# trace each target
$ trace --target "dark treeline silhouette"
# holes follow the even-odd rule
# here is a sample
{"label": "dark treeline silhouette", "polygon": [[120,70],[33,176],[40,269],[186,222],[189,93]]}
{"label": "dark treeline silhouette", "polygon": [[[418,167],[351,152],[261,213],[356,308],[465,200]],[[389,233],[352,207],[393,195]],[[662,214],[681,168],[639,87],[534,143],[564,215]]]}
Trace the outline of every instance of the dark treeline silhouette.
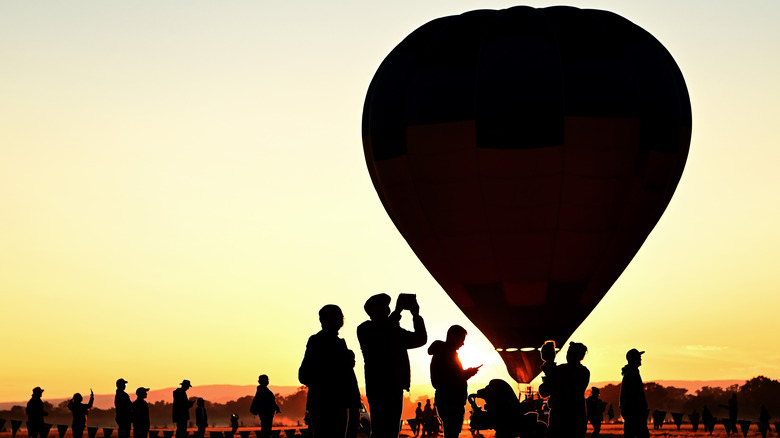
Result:
{"label": "dark treeline silhouette", "polygon": [[[758,421],[762,404],[775,417],[780,417],[780,381],[762,376],[757,376],[747,381],[742,385],[732,385],[726,388],[705,386],[693,394],[689,394],[687,388],[667,387],[648,381],[644,384],[647,403],[650,410],[660,410],[670,412],[680,412],[687,415],[695,410],[700,413],[705,405],[716,418],[728,418],[728,409],[719,406],[726,404],[734,393],[739,401],[739,420]],[[600,399],[609,406],[611,404],[617,419],[621,415],[619,405],[620,384],[609,384],[600,388]]]}
{"label": "dark treeline silhouette", "polygon": [[[230,419],[232,414],[239,414],[241,427],[259,427],[259,417],[251,415],[249,411],[254,395],[248,395],[225,403],[212,403],[205,399],[204,403],[208,414],[209,427],[223,427],[230,426]],[[300,387],[295,393],[284,396],[274,394],[283,414],[275,416],[274,422],[278,424],[295,425],[304,423],[305,410],[307,393],[306,387]],[[167,428],[171,429],[175,427],[171,419],[172,403],[166,400],[148,404],[151,428],[156,429]],[[67,407],[69,400],[63,401],[56,406],[44,400],[44,410],[49,413],[44,420],[50,424],[57,424],[70,425],[73,419],[71,411]],[[89,411],[87,423],[89,427],[103,427],[116,428],[116,408],[102,409],[93,406]],[[14,406],[7,410],[0,410],[0,418],[10,420],[26,420],[25,406]],[[193,408],[189,427],[195,428],[195,409]],[[192,401],[196,401],[196,397],[191,397]]]}

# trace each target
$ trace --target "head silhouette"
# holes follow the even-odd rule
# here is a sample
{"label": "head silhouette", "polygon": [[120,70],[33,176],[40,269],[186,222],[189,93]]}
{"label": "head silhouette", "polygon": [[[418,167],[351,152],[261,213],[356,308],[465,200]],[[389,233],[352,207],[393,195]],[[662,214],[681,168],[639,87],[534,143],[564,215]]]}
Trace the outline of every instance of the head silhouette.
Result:
{"label": "head silhouette", "polygon": [[597,397],[600,395],[600,389],[596,387],[592,387],[591,394]]}
{"label": "head silhouette", "polygon": [[554,362],[556,354],[556,344],[554,340],[549,340],[544,342],[544,343],[540,349],[541,358],[546,362]]}
{"label": "head silhouette", "polygon": [[44,390],[40,387],[36,387],[32,389],[33,396],[35,396],[40,397],[42,394]]}
{"label": "head silhouette", "polygon": [[636,366],[641,366],[642,355],[644,351],[639,352],[636,348],[629,350],[626,354],[626,359],[629,365]]}
{"label": "head silhouette", "polygon": [[186,379],[182,381],[180,385],[185,391],[191,387],[192,387],[191,382],[188,380]]}
{"label": "head silhouette", "polygon": [[267,375],[263,374],[258,377],[258,383],[263,386],[268,386],[269,384],[269,378]]}
{"label": "head silhouette", "polygon": [[322,329],[326,331],[333,331],[337,332],[343,326],[344,318],[342,311],[337,305],[329,304],[322,307],[319,312],[319,319]]}
{"label": "head silhouette", "polygon": [[584,344],[575,342],[570,342],[566,357],[568,363],[577,363],[582,361],[587,353],[587,348]]}
{"label": "head silhouette", "polygon": [[76,403],[80,403],[83,399],[82,395],[79,393],[75,393],[73,396],[72,400]]}
{"label": "head silhouette", "polygon": [[454,325],[449,328],[447,332],[446,343],[452,346],[456,349],[460,348],[464,344],[467,332],[462,326]]}
{"label": "head silhouette", "polygon": [[371,320],[380,320],[388,317],[391,312],[390,308],[391,298],[389,295],[383,293],[374,295],[367,300],[364,306],[364,309],[369,316]]}
{"label": "head silhouette", "polygon": [[197,406],[202,407],[203,407],[205,402],[203,398],[198,398],[196,402]]}
{"label": "head silhouette", "polygon": [[121,378],[116,381],[116,385],[117,389],[122,390],[124,390],[125,389],[128,382],[122,378]]}

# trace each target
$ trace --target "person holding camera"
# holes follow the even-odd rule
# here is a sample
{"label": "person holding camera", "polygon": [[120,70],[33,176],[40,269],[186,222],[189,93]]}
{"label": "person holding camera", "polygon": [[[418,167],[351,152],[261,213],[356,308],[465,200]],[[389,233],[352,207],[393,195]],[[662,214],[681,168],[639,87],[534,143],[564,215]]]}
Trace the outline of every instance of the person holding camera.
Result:
{"label": "person holding camera", "polygon": [[[403,407],[403,390],[410,391],[410,364],[407,350],[424,346],[428,340],[423,318],[419,314],[419,306],[413,294],[401,294],[396,302],[395,311],[390,309],[391,297],[386,294],[378,294],[369,298],[363,307],[371,319],[360,324],[357,329],[357,335],[364,358],[365,370],[366,394],[370,409],[372,438],[398,438]],[[409,331],[400,327],[401,313],[404,309],[411,311],[414,331]]]}

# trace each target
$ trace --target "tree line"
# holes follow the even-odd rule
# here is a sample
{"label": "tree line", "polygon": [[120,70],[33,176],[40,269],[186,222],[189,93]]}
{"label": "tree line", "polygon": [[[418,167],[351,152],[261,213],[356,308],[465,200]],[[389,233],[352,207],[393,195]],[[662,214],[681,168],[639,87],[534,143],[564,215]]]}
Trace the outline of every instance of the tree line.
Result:
{"label": "tree line", "polygon": [[[689,414],[695,410],[701,414],[704,405],[708,407],[714,416],[720,418],[729,415],[725,406],[732,394],[736,393],[739,404],[739,419],[757,421],[761,405],[765,406],[776,419],[780,419],[780,382],[763,376],[757,376],[747,381],[742,385],[732,385],[726,388],[706,386],[690,394],[686,388],[667,387],[651,382],[645,383],[645,393],[650,409]],[[223,404],[205,401],[210,427],[220,427],[229,426],[231,414],[238,414],[241,427],[259,427],[259,419],[248,412],[254,396],[248,395]],[[276,399],[282,412],[274,421],[280,425],[302,425],[306,410],[307,387],[301,386],[297,391],[286,396],[276,394]],[[150,417],[153,429],[168,428],[173,427],[172,416],[172,403],[164,401],[149,403]],[[47,422],[53,424],[71,424],[72,416],[67,407],[67,400],[55,406],[44,400],[45,410],[50,413],[46,418]],[[96,427],[115,427],[115,408],[103,409],[93,407],[89,412],[88,425]],[[619,398],[621,384],[609,384],[601,388],[600,400],[612,406],[616,418],[620,418]],[[0,418],[11,420],[26,420],[25,408],[21,406],[14,406],[9,410],[0,410]],[[416,405],[408,396],[404,398],[404,418],[413,418]],[[429,396],[419,396],[415,401],[423,401]],[[471,388],[471,392],[475,392],[477,388]]]}
{"label": "tree line", "polygon": [[[775,419],[780,419],[780,382],[763,376],[757,376],[747,381],[742,385],[735,384],[725,388],[705,386],[691,394],[685,388],[667,387],[651,382],[645,383],[645,393],[650,411],[657,410],[682,413],[687,415],[696,410],[700,415],[705,405],[716,418],[728,417],[727,401],[733,394],[737,394],[740,420],[758,421],[761,404],[765,406]],[[610,384],[600,388],[600,397],[608,406],[612,405],[616,418],[620,418],[619,398],[621,384]]]}

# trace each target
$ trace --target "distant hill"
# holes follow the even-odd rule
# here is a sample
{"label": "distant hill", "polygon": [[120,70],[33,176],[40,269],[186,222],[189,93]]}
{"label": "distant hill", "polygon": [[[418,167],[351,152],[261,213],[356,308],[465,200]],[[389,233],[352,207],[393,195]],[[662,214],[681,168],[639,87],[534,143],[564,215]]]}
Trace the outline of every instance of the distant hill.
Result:
{"label": "distant hill", "polygon": [[[230,401],[246,396],[254,396],[256,389],[256,385],[201,385],[203,386],[193,387],[187,392],[190,397],[201,397],[209,401],[223,404]],[[160,401],[172,402],[172,393],[175,387],[159,389],[152,389],[149,391],[147,401],[153,403]],[[107,409],[113,407],[114,399],[114,393],[110,394],[95,394],[95,401],[94,406],[101,409]],[[270,385],[269,389],[276,394],[284,396],[294,393],[300,386],[280,386]],[[8,402],[0,402],[0,410],[6,410],[15,405],[26,406],[27,400],[22,401]],[[61,402],[68,399],[63,398],[49,399],[44,397],[44,400],[56,406]],[[134,389],[128,388],[128,393],[134,401],[135,398]],[[88,394],[82,394],[85,399],[85,403],[88,398]]]}
{"label": "distant hill", "polygon": [[[682,380],[653,380],[645,381],[645,383],[653,382],[665,387],[687,388],[688,394],[695,395],[695,391],[700,389],[705,386],[712,387],[719,387],[724,389],[735,384],[740,385],[744,385],[747,379],[733,379],[729,380],[698,380],[694,381]],[[619,381],[608,381],[604,382],[591,382],[588,387],[602,387],[611,384],[616,385],[622,383]]]}
{"label": "distant hill", "polygon": [[[201,397],[208,401],[222,404],[246,396],[253,396],[256,390],[256,385],[204,385],[188,389],[188,395],[192,397]],[[746,380],[730,379],[732,380],[704,380],[698,381],[676,380],[653,380],[653,382],[666,387],[686,388],[689,394],[695,395],[695,391],[705,386],[726,388],[734,384],[743,385]],[[172,402],[172,391],[176,388],[174,387],[159,389],[150,389],[147,400],[151,403],[162,401]],[[431,385],[424,384],[422,385],[413,385],[411,395],[412,401],[416,401],[420,397],[433,397],[434,390]],[[113,407],[114,394],[95,394],[95,408],[106,409]],[[272,385],[268,387],[276,394],[286,396],[296,392],[299,386],[278,386]],[[27,400],[11,402],[0,402],[0,410],[9,410],[13,405],[26,406]],[[469,389],[475,391],[487,385],[487,382],[469,382]],[[590,386],[602,387],[610,384],[618,385],[621,381],[606,381],[604,382],[591,382]],[[66,398],[47,399],[43,399],[56,406]],[[135,399],[134,390],[128,390],[131,399]],[[361,388],[361,394],[365,390]],[[88,394],[82,394],[87,398]]]}

